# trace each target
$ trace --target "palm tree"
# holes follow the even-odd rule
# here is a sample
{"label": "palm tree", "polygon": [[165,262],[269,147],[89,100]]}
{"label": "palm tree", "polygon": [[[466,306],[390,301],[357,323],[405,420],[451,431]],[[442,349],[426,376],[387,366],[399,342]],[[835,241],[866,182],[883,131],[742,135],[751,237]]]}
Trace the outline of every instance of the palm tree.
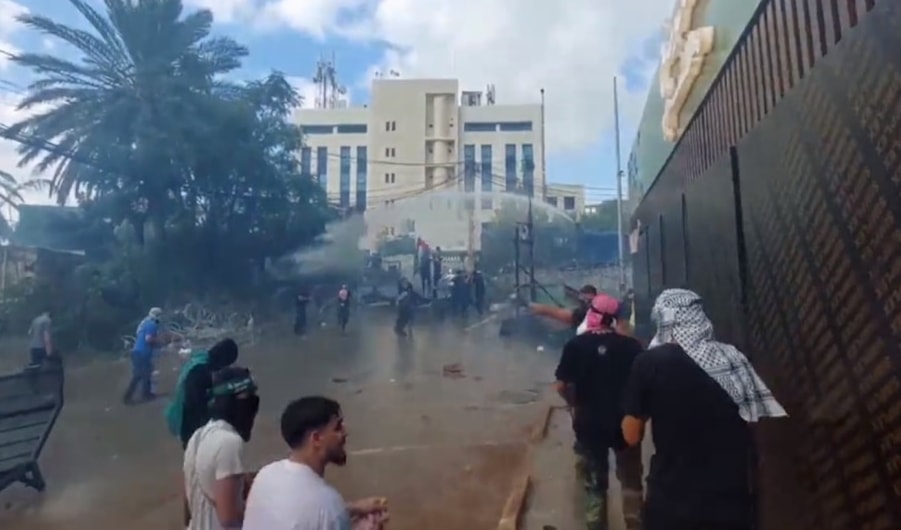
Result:
{"label": "palm tree", "polygon": [[150,218],[180,189],[190,148],[181,141],[192,128],[203,127],[198,109],[206,108],[209,96],[225,85],[217,77],[238,67],[248,50],[228,38],[209,37],[213,18],[210,10],[195,11],[183,16],[182,0],[105,0],[105,17],[83,0],[68,0],[90,26],[90,32],[65,25],[44,16],[29,14],[18,16],[18,22],[73,47],[82,56],[76,62],[44,53],[21,53],[11,60],[31,70],[36,76],[19,108],[37,113],[7,128],[2,135],[19,141],[20,166],[35,163],[38,174],[52,169],[50,192],[61,205],[73,194],[82,197],[116,194],[131,202],[142,200]]}
{"label": "palm tree", "polygon": [[40,179],[29,180],[20,184],[12,175],[4,171],[0,171],[0,238],[7,239],[13,232],[8,215],[13,210],[18,210],[19,205],[23,204],[24,200],[21,191],[40,189],[49,184],[48,181]]}

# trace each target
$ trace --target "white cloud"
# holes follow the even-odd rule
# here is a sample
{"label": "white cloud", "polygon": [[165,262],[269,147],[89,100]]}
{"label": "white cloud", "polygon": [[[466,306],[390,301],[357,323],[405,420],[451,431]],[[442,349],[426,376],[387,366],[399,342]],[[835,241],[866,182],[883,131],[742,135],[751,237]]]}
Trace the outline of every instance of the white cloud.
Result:
{"label": "white cloud", "polygon": [[[273,0],[231,0],[219,6],[219,0],[191,0],[213,6],[217,13],[229,17],[237,8],[227,6],[240,3],[245,22],[257,28],[285,27],[320,38],[335,35],[367,43],[386,43],[392,48],[368,71],[395,69],[404,77],[457,77],[465,89],[484,89],[487,84],[495,83],[499,103],[538,102],[540,88],[546,89],[549,149],[556,153],[582,149],[593,144],[613,126],[612,79],[627,58],[640,52],[643,41],[661,28],[673,5],[673,0],[562,0],[558,2],[524,2],[520,0]],[[638,120],[646,95],[621,91],[622,120],[628,125]]]}
{"label": "white cloud", "polygon": [[[10,0],[0,0],[0,49],[10,53],[15,53],[19,51],[13,42],[17,33],[21,28],[14,18],[19,15],[28,12],[27,8]],[[27,117],[28,113],[21,111],[16,108],[22,96],[14,88],[18,83],[10,82],[0,88],[0,124],[7,125]],[[29,169],[16,167],[20,156],[16,153],[17,143],[9,140],[0,140],[0,169],[13,175],[20,183],[29,180],[32,176]],[[45,192],[30,191],[23,193],[27,203],[52,203]],[[9,65],[8,57],[0,54],[0,72],[5,72]]]}
{"label": "white cloud", "polygon": [[255,0],[185,0],[185,4],[189,7],[207,9],[211,10],[214,14],[216,22],[223,23],[231,23],[252,17],[261,4]]}
{"label": "white cloud", "polygon": [[[289,28],[323,40],[335,35],[367,43],[387,43],[392,49],[368,71],[394,69],[404,77],[458,77],[465,89],[483,89],[489,82],[496,85],[499,103],[537,102],[540,88],[546,89],[549,150],[558,153],[582,149],[595,143],[613,124],[612,79],[627,58],[640,52],[644,40],[662,28],[663,21],[671,12],[674,0],[562,0],[558,2],[524,2],[520,0],[188,0],[192,4],[210,7],[220,21],[238,22],[260,29]],[[647,94],[621,92],[621,110],[625,128],[637,122]]]}
{"label": "white cloud", "polygon": [[302,108],[314,108],[317,96],[317,85],[310,79],[302,77],[289,76],[285,78],[295,89],[302,98]]}

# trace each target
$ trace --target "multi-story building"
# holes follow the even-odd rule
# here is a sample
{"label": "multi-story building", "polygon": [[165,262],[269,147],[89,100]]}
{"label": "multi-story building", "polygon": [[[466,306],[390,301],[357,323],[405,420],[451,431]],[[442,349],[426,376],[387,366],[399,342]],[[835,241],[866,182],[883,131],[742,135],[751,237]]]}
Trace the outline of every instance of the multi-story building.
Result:
{"label": "multi-story building", "polygon": [[414,235],[446,250],[478,250],[482,223],[492,219],[504,193],[511,192],[510,199],[523,200],[529,195],[542,200],[546,192],[543,166],[541,105],[495,105],[493,91],[460,93],[457,79],[374,79],[369,106],[297,110],[296,119],[306,136],[301,155],[302,170],[323,185],[330,201],[338,207],[365,212],[368,232],[363,248],[374,249],[380,237]]}
{"label": "multi-story building", "polygon": [[572,219],[577,220],[585,210],[585,187],[581,185],[571,184],[561,184],[553,183],[546,186],[545,202],[563,211]]}

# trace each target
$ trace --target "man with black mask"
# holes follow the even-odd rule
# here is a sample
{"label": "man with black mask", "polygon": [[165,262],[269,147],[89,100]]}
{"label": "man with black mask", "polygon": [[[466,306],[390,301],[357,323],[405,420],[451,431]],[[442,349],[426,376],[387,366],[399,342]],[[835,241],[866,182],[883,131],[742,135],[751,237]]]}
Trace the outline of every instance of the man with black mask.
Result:
{"label": "man with black mask", "polygon": [[186,373],[181,390],[183,397],[180,437],[184,448],[195,431],[205,425],[210,419],[210,413],[208,403],[214,373],[232,365],[238,358],[238,345],[232,338],[226,338],[210,348],[207,353],[206,362],[198,362]]}
{"label": "man with black mask", "polygon": [[223,530],[227,528],[240,528],[243,522],[245,499],[254,475],[247,472],[243,459],[244,444],[251,439],[251,433],[260,404],[256,386],[247,368],[229,367],[214,374],[210,395],[209,408],[211,420],[193,434],[186,447],[183,466],[188,530]]}
{"label": "man with black mask", "polygon": [[532,313],[538,316],[543,316],[567,325],[574,330],[578,330],[579,326],[583,323],[588,312],[589,305],[591,301],[598,293],[597,288],[589,284],[582,287],[579,291],[579,304],[575,309],[562,308],[552,305],[536,303],[529,304]]}

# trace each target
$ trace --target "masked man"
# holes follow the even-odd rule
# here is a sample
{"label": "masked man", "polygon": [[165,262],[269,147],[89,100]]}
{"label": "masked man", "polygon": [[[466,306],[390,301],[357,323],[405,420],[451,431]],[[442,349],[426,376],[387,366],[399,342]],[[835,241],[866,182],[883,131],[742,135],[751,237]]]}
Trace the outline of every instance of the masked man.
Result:
{"label": "masked man", "polygon": [[209,407],[211,420],[193,434],[185,449],[183,470],[188,522],[188,530],[223,530],[241,527],[244,517],[244,501],[253,479],[253,474],[247,472],[243,457],[244,445],[249,441],[260,402],[254,382],[247,368],[229,367],[214,374]]}
{"label": "masked man", "polygon": [[751,530],[753,505],[749,485],[753,446],[750,424],[764,417],[781,417],[787,414],[741,352],[732,346],[715,340],[712,325],[703,308],[700,296],[686,289],[668,289],[661,293],[653,306],[652,315],[657,331],[650,349],[636,358],[625,394],[625,415],[622,425],[624,441],[636,447],[641,441],[646,423],[651,420],[655,450],[648,479],[648,493],[645,505],[645,530]]}

